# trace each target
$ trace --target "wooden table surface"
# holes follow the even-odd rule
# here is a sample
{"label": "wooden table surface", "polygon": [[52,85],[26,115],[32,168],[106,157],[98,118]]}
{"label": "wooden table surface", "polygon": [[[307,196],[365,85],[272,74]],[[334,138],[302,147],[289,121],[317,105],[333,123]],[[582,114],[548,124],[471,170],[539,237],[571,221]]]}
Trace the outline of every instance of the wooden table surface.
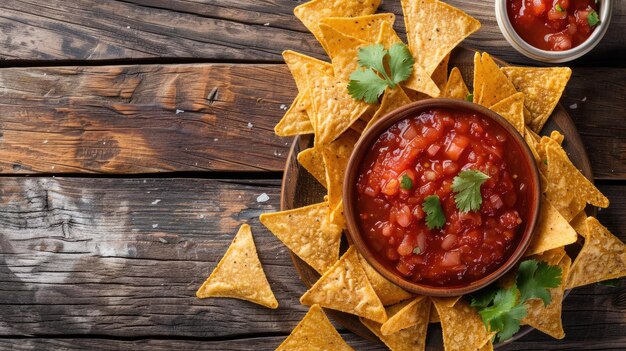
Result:
{"label": "wooden table surface", "polygon": [[[0,2],[0,300],[0,350],[274,350],[308,310],[297,301],[305,290],[293,267],[287,249],[258,223],[259,213],[278,210],[281,176],[291,139],[274,136],[273,128],[297,92],[280,54],[288,48],[323,59],[322,49],[291,12],[300,1],[286,0],[72,0],[4,0]],[[590,157],[598,187],[611,200],[611,207],[600,211],[597,217],[614,233],[626,241],[626,1],[617,0],[608,34],[593,52],[570,64],[574,73],[562,100],[573,118]],[[564,305],[565,339],[558,342],[535,331],[502,350],[626,350],[626,284],[622,281],[618,287],[590,286],[572,291]],[[242,222],[252,226],[262,263],[281,307],[271,311],[243,301],[227,299],[198,300],[193,295],[224,252]],[[482,29],[464,43],[516,64],[535,64],[514,51],[503,38],[494,19],[494,0],[471,1],[448,0],[482,21]],[[381,344],[361,339],[339,326],[339,333],[357,350],[383,350]],[[380,10],[395,12],[399,31],[403,32],[399,1],[384,0]],[[261,204],[255,199],[265,192],[270,200]]]}

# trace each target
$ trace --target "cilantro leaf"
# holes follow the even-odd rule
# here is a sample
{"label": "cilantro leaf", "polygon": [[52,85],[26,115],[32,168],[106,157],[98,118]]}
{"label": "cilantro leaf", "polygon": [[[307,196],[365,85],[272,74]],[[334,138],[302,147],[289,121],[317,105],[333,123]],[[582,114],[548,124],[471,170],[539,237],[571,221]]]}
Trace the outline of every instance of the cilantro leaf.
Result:
{"label": "cilantro leaf", "polygon": [[473,102],[474,96],[474,94],[470,93],[468,93],[467,97],[466,95],[466,100],[470,102]]}
{"label": "cilantro leaf", "polygon": [[555,9],[560,12],[564,12],[564,9],[559,5],[561,4],[556,4]]}
{"label": "cilantro leaf", "polygon": [[413,187],[413,182],[411,178],[406,174],[404,174],[401,179],[400,186],[402,189],[407,190],[411,190]]}
{"label": "cilantro leaf", "polygon": [[490,305],[494,299],[499,287],[495,285],[491,285],[487,287],[476,292],[471,294],[470,297],[471,300],[470,305],[478,309],[483,309]]}
{"label": "cilantro leaf", "polygon": [[560,267],[556,266],[549,266],[546,262],[534,260],[526,260],[520,264],[517,275],[517,286],[519,287],[522,303],[531,298],[541,298],[546,306],[550,304],[552,298],[547,288],[556,288],[561,284],[562,278],[562,271]]}
{"label": "cilantro leaf", "polygon": [[587,18],[588,23],[590,27],[594,27],[599,24],[601,22],[597,13],[597,12],[592,10],[588,15]]}
{"label": "cilantro leaf", "polygon": [[422,205],[423,208],[426,213],[426,224],[429,229],[437,228],[438,229],[442,228],[446,221],[444,213],[440,203],[440,198],[436,195],[431,195],[426,197]]}
{"label": "cilantro leaf", "polygon": [[397,84],[409,78],[413,70],[414,60],[407,46],[401,43],[395,43],[389,50],[389,61],[388,61],[391,73],[391,79],[394,84],[389,87],[393,88]]}
{"label": "cilantro leaf", "polygon": [[507,289],[499,289],[495,294],[492,305],[479,310],[479,313],[483,321],[490,331],[496,331],[498,341],[502,341],[508,339],[519,330],[520,320],[525,317],[527,313],[526,306],[517,302],[518,298],[519,290],[514,286]]}
{"label": "cilantro leaf", "polygon": [[466,170],[459,173],[453,180],[452,188],[457,193],[455,196],[455,202],[459,210],[463,212],[478,211],[482,203],[482,198],[480,190],[480,186],[488,179],[491,177],[477,170]]}
{"label": "cilantro leaf", "polygon": [[372,68],[380,74],[389,82],[389,78],[387,74],[386,70],[384,66],[384,59],[388,52],[382,44],[376,44],[368,46],[359,49],[358,56],[358,62],[360,66],[367,68]]}
{"label": "cilantro leaf", "polygon": [[387,87],[387,83],[382,79],[371,69],[361,70],[360,69],[350,74],[350,81],[348,85],[348,91],[355,99],[364,101],[369,104],[376,103]]}

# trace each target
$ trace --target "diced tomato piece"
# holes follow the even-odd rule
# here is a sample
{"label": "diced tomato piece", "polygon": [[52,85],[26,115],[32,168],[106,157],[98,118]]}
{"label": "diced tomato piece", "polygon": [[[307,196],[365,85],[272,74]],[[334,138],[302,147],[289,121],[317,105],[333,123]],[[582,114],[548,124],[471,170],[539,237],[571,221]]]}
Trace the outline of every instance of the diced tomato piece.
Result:
{"label": "diced tomato piece", "polygon": [[395,195],[398,191],[400,186],[400,184],[397,179],[393,178],[395,179],[391,179],[384,183],[381,187],[381,192],[387,195],[391,196]]}
{"label": "diced tomato piece", "polygon": [[431,147],[430,145],[426,151],[427,154],[432,157],[436,155],[441,148],[442,147],[438,144],[432,144]]}

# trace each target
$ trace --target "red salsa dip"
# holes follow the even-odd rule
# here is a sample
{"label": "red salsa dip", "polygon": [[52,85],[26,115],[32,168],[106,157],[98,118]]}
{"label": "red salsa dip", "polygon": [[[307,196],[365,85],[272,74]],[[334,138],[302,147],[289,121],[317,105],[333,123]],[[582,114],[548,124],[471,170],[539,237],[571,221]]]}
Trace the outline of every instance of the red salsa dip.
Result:
{"label": "red salsa dip", "polygon": [[[489,274],[505,263],[515,250],[525,229],[531,200],[531,171],[522,161],[522,150],[505,129],[494,121],[474,112],[438,107],[397,122],[381,134],[368,151],[359,169],[356,190],[356,207],[357,221],[364,241],[379,262],[406,279],[423,285],[455,287],[475,281]],[[462,171],[479,171],[490,178],[483,180],[476,195],[483,201],[478,210],[465,212],[459,209],[455,199],[454,180]],[[441,213],[446,219],[439,228],[429,228],[425,205],[426,197],[438,196]]]}
{"label": "red salsa dip", "polygon": [[506,0],[508,16],[515,30],[525,42],[537,48],[548,51],[562,51],[576,47],[583,43],[600,23],[598,12],[599,6],[595,0]]}

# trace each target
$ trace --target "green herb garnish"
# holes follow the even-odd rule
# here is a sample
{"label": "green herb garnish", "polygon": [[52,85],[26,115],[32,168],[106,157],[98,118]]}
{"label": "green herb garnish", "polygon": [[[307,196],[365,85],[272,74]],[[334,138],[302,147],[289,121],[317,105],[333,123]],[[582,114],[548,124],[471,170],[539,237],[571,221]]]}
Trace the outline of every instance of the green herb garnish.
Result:
{"label": "green herb garnish", "polygon": [[478,211],[482,203],[482,197],[480,191],[480,186],[491,177],[477,170],[466,170],[459,173],[453,180],[452,188],[457,193],[455,196],[455,201],[457,208],[463,212]]}
{"label": "green herb garnish", "polygon": [[[376,103],[387,87],[394,88],[396,85],[405,80],[411,75],[413,68],[414,60],[407,46],[401,43],[396,43],[387,51],[382,44],[378,44],[370,45],[359,49],[358,55],[360,67],[350,75],[350,81],[348,85],[348,91],[351,96],[357,100],[363,100],[369,104]],[[385,58],[389,58],[387,60],[390,72],[388,73],[385,67]]]}
{"label": "green herb garnish", "polygon": [[413,187],[413,182],[411,178],[408,175],[404,174],[401,179],[400,185],[402,189],[407,190],[411,190]]}
{"label": "green herb garnish", "polygon": [[587,17],[588,23],[591,26],[589,27],[593,27],[597,26],[601,22],[596,11],[592,10],[588,15]]}
{"label": "green herb garnish", "polygon": [[431,195],[426,197],[422,205],[423,209],[426,213],[426,224],[429,229],[433,229],[435,228],[439,229],[443,227],[446,221],[444,212],[441,206],[439,197],[436,195]]}
{"label": "green herb garnish", "polygon": [[564,9],[559,5],[561,4],[556,4],[555,9],[560,12],[564,12]]}
{"label": "green herb garnish", "polygon": [[413,250],[413,253],[417,255],[420,255],[421,254],[421,250],[419,246],[417,248],[416,246]]}
{"label": "green herb garnish", "polygon": [[466,100],[470,102],[473,102],[474,95],[473,93],[470,93],[466,96]]}
{"label": "green herb garnish", "polygon": [[561,268],[557,266],[551,266],[543,261],[539,262],[535,260],[528,260],[521,263],[518,270],[516,283],[519,288],[521,296],[520,299],[523,301],[533,298],[541,298],[546,306],[550,304],[552,298],[547,288],[555,288],[559,286],[562,280],[561,273]]}

